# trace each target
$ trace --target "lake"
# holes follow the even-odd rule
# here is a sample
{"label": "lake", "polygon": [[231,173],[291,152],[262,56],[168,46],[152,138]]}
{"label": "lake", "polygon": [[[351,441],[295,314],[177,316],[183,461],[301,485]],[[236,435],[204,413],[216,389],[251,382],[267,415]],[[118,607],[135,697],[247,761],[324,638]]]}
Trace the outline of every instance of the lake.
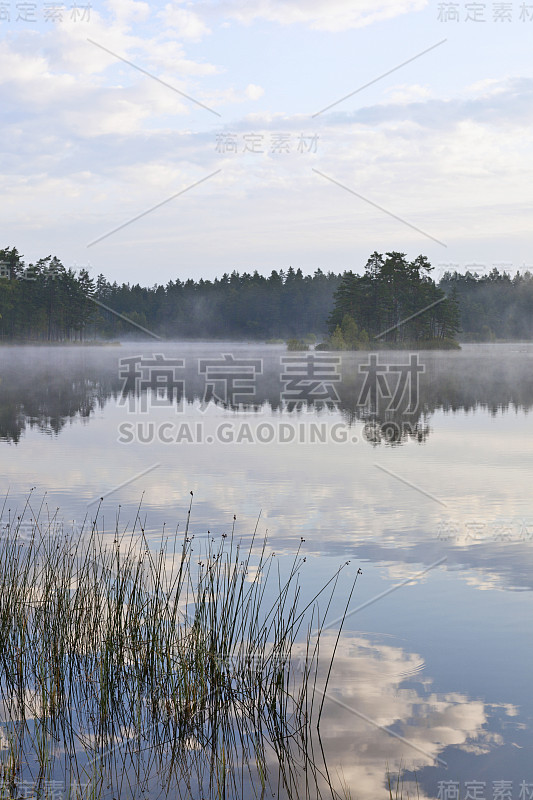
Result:
{"label": "lake", "polygon": [[[201,554],[205,542],[231,533],[249,543],[255,529],[285,571],[301,548],[301,602],[306,603],[343,563],[324,634],[324,653],[334,651],[338,619],[347,613],[327,689],[320,729],[325,762],[331,775],[360,800],[388,797],[387,773],[400,774],[408,787],[416,777],[420,798],[526,800],[533,797],[533,697],[531,689],[533,586],[533,344],[465,345],[453,352],[288,353],[283,345],[216,343],[128,342],[120,346],[48,347],[5,346],[0,349],[0,504],[2,529],[25,510],[20,531],[23,536],[38,508],[59,529],[80,532],[97,516],[104,531],[131,530],[139,514],[148,544],[156,553],[162,536],[184,531],[191,499],[190,531]],[[347,607],[349,592],[359,569],[356,585]]]}

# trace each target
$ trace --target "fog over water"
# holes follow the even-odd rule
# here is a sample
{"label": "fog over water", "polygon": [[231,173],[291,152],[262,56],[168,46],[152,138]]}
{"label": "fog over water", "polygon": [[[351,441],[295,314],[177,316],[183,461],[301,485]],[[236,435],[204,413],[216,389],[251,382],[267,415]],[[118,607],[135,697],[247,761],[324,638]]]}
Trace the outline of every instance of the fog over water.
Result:
{"label": "fog over water", "polygon": [[[437,797],[441,780],[460,782],[462,798],[468,781],[485,781],[485,798],[493,798],[493,782],[509,780],[516,800],[523,781],[533,786],[533,702],[531,694],[533,554],[532,464],[533,344],[464,345],[460,351],[414,353],[419,370],[417,391],[409,353],[379,351],[372,366],[369,353],[287,353],[285,346],[225,343],[144,342],[102,347],[0,347],[0,437],[2,525],[22,512],[31,489],[29,517],[40,506],[67,529],[79,530],[98,514],[106,530],[113,531],[118,507],[122,529],[131,528],[140,500],[149,544],[156,550],[162,531],[184,530],[191,490],[194,494],[191,531],[199,540],[229,532],[235,514],[237,535],[248,542],[256,526],[282,565],[289,563],[300,543],[306,560],[302,574],[302,594],[306,598],[346,560],[351,562],[338,587],[330,618],[342,613],[354,570],[361,569],[332,675],[320,733],[331,772],[340,769],[354,797],[384,798],[387,767],[418,779],[421,797]],[[381,377],[364,402],[365,377],[373,367]],[[333,630],[324,639],[324,652],[334,649]]]}

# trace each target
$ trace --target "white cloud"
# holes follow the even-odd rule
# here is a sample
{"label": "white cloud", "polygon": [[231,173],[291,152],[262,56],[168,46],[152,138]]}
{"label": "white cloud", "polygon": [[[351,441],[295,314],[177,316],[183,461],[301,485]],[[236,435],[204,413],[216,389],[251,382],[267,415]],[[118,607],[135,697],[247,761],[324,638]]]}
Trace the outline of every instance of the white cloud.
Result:
{"label": "white cloud", "polygon": [[[230,0],[217,6],[217,13],[248,24],[259,19],[286,25],[299,23],[304,24],[314,29],[332,32],[337,32],[352,28],[359,28],[377,22],[394,18],[401,15],[422,10],[428,5],[427,0],[359,0],[355,3],[351,0],[276,0],[253,0],[243,3],[236,0]],[[208,11],[210,6],[203,5]]]}
{"label": "white cloud", "polygon": [[427,99],[431,96],[431,92],[427,87],[416,84],[414,85],[403,84],[389,88],[386,92],[387,103],[393,103],[404,104]]}
{"label": "white cloud", "polygon": [[148,3],[137,0],[107,0],[106,4],[116,19],[120,24],[124,24],[134,22],[143,22],[150,16],[150,7]]}
{"label": "white cloud", "polygon": [[246,88],[245,93],[247,98],[251,100],[256,100],[264,95],[264,89],[260,86],[253,84],[249,84]]}
{"label": "white cloud", "polygon": [[[56,221],[66,216],[81,229],[87,217],[85,204],[67,203],[82,171],[91,172],[92,197],[104,197],[90,208],[95,227],[106,228],[109,216],[117,217],[115,198],[126,190],[132,213],[221,167],[225,204],[206,187],[199,193],[219,239],[218,254],[206,254],[238,265],[257,252],[269,263],[286,250],[288,259],[314,259],[342,269],[351,266],[341,254],[353,253],[354,235],[364,252],[374,249],[372,242],[396,242],[404,249],[428,247],[428,239],[312,172],[313,167],[441,240],[484,241],[489,228],[492,237],[530,236],[530,186],[533,179],[531,134],[533,81],[525,78],[487,79],[458,90],[452,98],[437,97],[432,84],[397,84],[384,93],[382,101],[347,114],[341,106],[316,118],[276,113],[258,103],[261,112],[231,119],[228,109],[239,104],[258,102],[264,95],[263,84],[239,82],[238,72],[218,83],[221,65],[189,56],[183,40],[206,33],[200,6],[191,8],[169,3],[163,12],[185,30],[181,39],[166,25],[155,29],[131,23],[148,17],[145,3],[115,0],[110,20],[94,10],[89,27],[67,21],[41,34],[18,34],[0,44],[0,101],[4,110],[5,179],[11,199],[10,222],[20,230],[31,208],[31,228],[48,228],[60,243],[65,231]],[[189,100],[87,41],[87,37],[224,115],[220,123]],[[316,21],[327,10],[323,2],[287,3],[287,16]],[[168,246],[170,265],[173,233],[165,228],[169,218],[164,208],[151,222],[154,237]],[[216,132],[222,130],[238,132],[238,151],[226,155],[216,150]],[[239,9],[249,16],[281,14],[281,5],[269,0]],[[243,134],[262,134],[265,152],[260,155],[243,156]],[[271,153],[271,136],[282,132],[292,136],[292,154]],[[317,153],[296,153],[296,142],[301,133],[319,135]],[[333,2],[330,21],[356,12],[344,2]],[[200,260],[206,261],[194,243],[194,218],[188,244]],[[402,4],[386,3],[375,7],[400,13]],[[216,13],[229,15],[238,5],[228,2]],[[52,191],[57,196],[52,205],[46,199]],[[148,199],[145,187],[154,187]],[[364,3],[356,14],[366,13]]]}
{"label": "white cloud", "polygon": [[180,7],[173,3],[168,3],[159,15],[165,26],[174,30],[178,36],[186,39],[199,40],[211,32],[199,15],[188,9]]}

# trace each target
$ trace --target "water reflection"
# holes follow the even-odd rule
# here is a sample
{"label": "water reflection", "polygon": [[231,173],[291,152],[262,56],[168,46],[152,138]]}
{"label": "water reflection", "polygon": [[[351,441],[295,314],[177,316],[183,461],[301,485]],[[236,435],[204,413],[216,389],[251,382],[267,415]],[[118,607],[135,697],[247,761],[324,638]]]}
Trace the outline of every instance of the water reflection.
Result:
{"label": "water reflection", "polygon": [[[434,693],[420,656],[394,644],[384,643],[374,636],[344,635],[330,677],[318,733],[310,731],[305,747],[294,734],[286,741],[274,741],[265,733],[263,742],[247,740],[249,732],[234,730],[230,716],[215,722],[215,729],[203,722],[207,734],[177,743],[181,734],[179,720],[147,728],[151,716],[143,705],[136,725],[122,723],[112,739],[106,738],[101,757],[87,761],[87,754],[100,751],[99,730],[91,738],[84,729],[86,722],[76,709],[70,717],[70,733],[51,721],[38,696],[26,690],[24,723],[20,731],[20,717],[13,716],[13,704],[4,697],[0,707],[0,750],[12,754],[15,738],[25,763],[11,784],[14,792],[41,789],[44,797],[52,784],[56,792],[75,787],[83,798],[96,791],[103,797],[111,797],[120,785],[128,787],[128,796],[217,797],[221,793],[227,798],[324,796],[373,798],[377,800],[389,798],[388,779],[401,779],[404,793],[414,791],[419,798],[437,797],[437,782],[451,778],[447,760],[450,749],[487,761],[504,745],[503,735],[492,726],[495,720],[501,728],[513,721],[518,710],[510,704],[495,706],[457,692]],[[325,634],[321,641],[321,664],[327,666],[335,645],[336,633]],[[38,777],[38,737],[46,742],[47,773]],[[326,672],[323,665],[316,676],[316,706],[320,701]],[[300,646],[294,646],[293,669],[306,654]],[[453,777],[463,776],[455,769]]]}
{"label": "water reflection", "polygon": [[[324,737],[326,758],[330,772],[340,769],[348,786],[361,797],[388,798],[387,773],[391,773],[395,781],[399,774],[404,778],[404,795],[416,787],[409,787],[409,777],[418,774],[420,797],[436,797],[437,781],[449,779],[448,759],[450,750],[490,757],[504,743],[500,732],[491,730],[491,723],[497,711],[501,718],[511,720],[517,715],[517,709],[511,705],[495,708],[489,704],[457,692],[443,693],[434,692],[420,656],[394,644],[385,643],[376,636],[347,635],[343,637],[341,652],[336,659],[321,728],[326,732]],[[324,649],[334,646],[331,639],[323,642]]]}
{"label": "water reflection", "polygon": [[[364,439],[372,445],[397,445],[412,440],[423,443],[430,434],[429,420],[436,410],[469,412],[477,408],[488,409],[492,414],[518,409],[529,410],[533,405],[533,347],[503,346],[499,349],[466,344],[461,352],[408,354],[397,352],[325,354],[321,353],[288,354],[280,347],[241,346],[234,343],[201,345],[165,343],[157,354],[152,344],[132,347],[42,348],[3,347],[0,351],[0,439],[18,443],[24,430],[33,428],[58,435],[70,419],[88,420],[111,399],[123,402],[127,398],[156,406],[153,396],[176,405],[212,402],[235,411],[268,409],[286,414],[327,409],[338,409],[349,423],[365,421]],[[146,378],[146,364],[157,365],[156,357],[162,359],[158,376],[153,365],[151,377]],[[420,375],[409,368],[409,359],[416,358]]]}
{"label": "water reflection", "polygon": [[[51,517],[58,506],[67,525],[93,515],[100,496],[106,519],[133,520],[142,494],[147,542],[156,553],[162,529],[185,523],[190,490],[194,490],[193,534],[229,532],[236,513],[238,536],[250,536],[261,510],[260,533],[267,531],[279,560],[291,559],[302,538],[309,571],[301,590],[311,591],[340,560],[351,559],[365,572],[355,603],[363,604],[384,592],[393,591],[349,619],[325,700],[321,733],[329,775],[344,774],[354,797],[385,797],[386,768],[407,770],[405,780],[418,776],[420,797],[437,797],[439,780],[461,781],[461,797],[466,796],[465,780],[487,780],[486,799],[492,798],[492,780],[515,780],[512,800],[519,800],[519,781],[533,782],[528,760],[533,744],[529,667],[533,654],[530,630],[533,596],[533,507],[531,503],[531,407],[533,403],[533,346],[465,346],[461,352],[420,354],[419,406],[415,414],[383,408],[388,398],[376,396],[382,408],[358,406],[369,354],[343,355],[342,380],[333,384],[340,400],[333,408],[326,398],[281,402],[280,358],[287,355],[283,348],[227,345],[149,345],[118,348],[0,349],[0,431],[4,489],[12,487],[3,517],[20,514],[30,486],[38,485],[39,502],[48,490]],[[202,421],[207,432],[219,423],[246,424],[255,432],[261,423],[346,424],[352,437],[344,447],[334,442],[260,445],[230,443],[165,445],[158,441],[118,443],[118,428],[125,420],[137,422]],[[166,357],[186,360],[183,389],[176,385],[172,408],[151,406],[155,392],[136,385],[125,389],[118,359],[141,354],[152,359],[160,346]],[[206,375],[198,371],[199,359],[220,359],[226,352],[245,359],[264,359],[252,402],[228,403],[214,380],[210,406],[205,406]],[[377,364],[408,364],[408,354],[379,352]],[[448,763],[448,770],[434,760],[440,758]]]}

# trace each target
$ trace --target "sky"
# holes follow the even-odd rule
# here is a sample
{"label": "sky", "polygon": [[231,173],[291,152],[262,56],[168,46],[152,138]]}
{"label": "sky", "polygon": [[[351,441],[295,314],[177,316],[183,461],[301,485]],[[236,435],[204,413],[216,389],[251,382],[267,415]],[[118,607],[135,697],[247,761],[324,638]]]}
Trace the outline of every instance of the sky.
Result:
{"label": "sky", "polygon": [[437,2],[430,0],[202,0],[195,2],[96,1],[92,4],[0,1],[1,247],[16,246],[28,264],[52,253],[69,267],[118,281],[151,285],[177,279],[211,279],[233,270],[269,273],[274,269],[362,271],[370,253],[397,250],[412,258],[423,252],[432,261],[436,280],[448,269],[486,273],[495,266],[513,273],[533,268],[532,238],[533,2]]}

